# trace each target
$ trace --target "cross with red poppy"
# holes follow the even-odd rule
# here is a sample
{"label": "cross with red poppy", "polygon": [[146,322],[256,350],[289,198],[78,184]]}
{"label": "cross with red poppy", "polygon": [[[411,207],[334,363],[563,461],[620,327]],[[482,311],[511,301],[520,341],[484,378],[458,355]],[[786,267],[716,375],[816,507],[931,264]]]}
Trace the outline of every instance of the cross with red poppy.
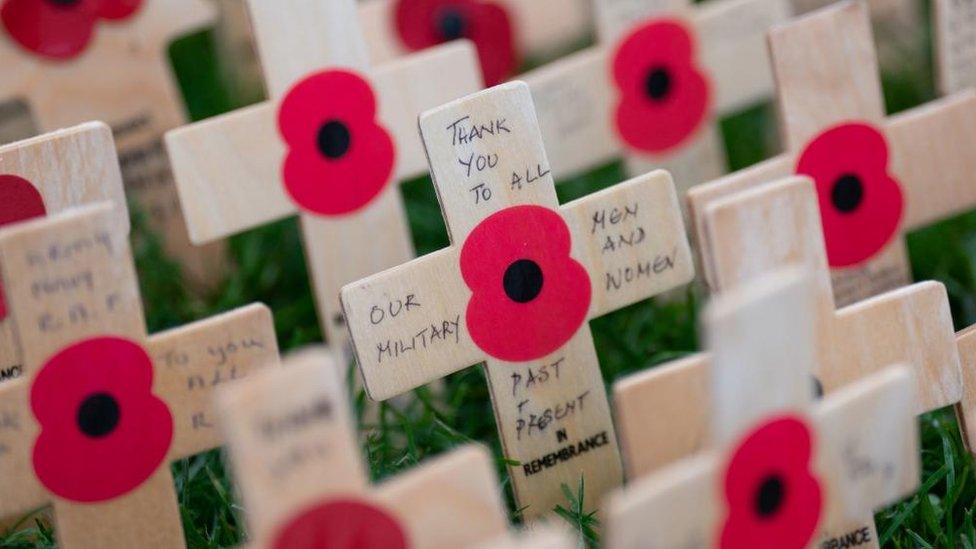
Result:
{"label": "cross with red poppy", "polygon": [[690,2],[676,0],[665,3],[603,0],[596,2],[601,44],[526,74],[523,79],[530,84],[538,106],[541,128],[559,179],[602,166],[623,156],[627,161],[628,172],[636,176],[658,166],[671,172],[682,196],[689,186],[713,179],[726,172],[725,154],[717,123],[721,117],[768,100],[775,92],[765,40],[766,31],[774,24],[788,20],[792,13],[789,0],[722,0],[691,6]]}
{"label": "cross with red poppy", "polygon": [[976,92],[967,91],[886,119],[866,4],[846,1],[771,31],[770,38],[786,153],[758,165],[697,188],[689,193],[689,208],[693,213],[696,233],[702,233],[701,213],[712,201],[747,188],[754,188],[793,173],[812,176],[816,183],[836,303],[842,306],[907,284],[911,279],[903,237],[904,233],[976,207],[976,153]]}
{"label": "cross with red poppy", "polygon": [[0,482],[5,488],[0,503],[0,518],[22,515],[49,504],[53,505],[56,531],[61,547],[184,547],[180,516],[169,463],[215,447],[220,441],[210,400],[214,386],[245,376],[252,370],[277,365],[277,346],[270,311],[262,305],[254,305],[147,338],[127,232],[119,230],[118,215],[108,203],[99,204],[24,223],[0,231],[0,265],[13,329],[23,353],[24,377],[0,386]]}
{"label": "cross with red poppy", "polygon": [[935,46],[938,88],[942,94],[951,94],[976,86],[976,3],[969,0],[933,0],[932,5],[933,41]]}
{"label": "cross with red poppy", "polygon": [[560,207],[527,85],[519,81],[488,90],[422,114],[420,128],[453,246],[342,288],[342,302],[367,391],[374,400],[384,400],[484,361],[505,456],[518,464],[509,466],[516,500],[528,516],[543,515],[565,500],[560,485],[576,486],[584,476],[588,509],[621,480],[618,449],[588,320],[688,283],[694,274],[673,183],[665,171],[654,172]]}
{"label": "cross with red poppy", "polygon": [[[812,277],[814,308],[810,316],[816,327],[813,371],[820,387],[828,396],[872,375],[891,364],[907,364],[913,369],[915,414],[957,404],[961,416],[972,417],[976,410],[976,396],[962,390],[976,374],[961,370],[949,304],[944,285],[932,282],[919,283],[840,310],[834,309],[814,183],[807,177],[793,177],[716,201],[706,209],[702,248],[713,252],[703,260],[715,277],[718,294],[733,292],[775,270],[800,264]],[[700,450],[705,443],[711,407],[707,381],[713,358],[703,355],[620,382],[614,389],[621,439],[627,440],[625,458],[631,478],[644,475]],[[657,418],[682,418],[668,423]]]}
{"label": "cross with red poppy", "polygon": [[[93,202],[108,200],[117,205],[116,212],[120,232],[128,234],[129,222],[119,167],[111,131],[102,123],[89,123],[48,134],[29,140],[0,147],[0,227],[61,211],[70,207]],[[2,287],[0,285],[0,383],[21,376],[23,368],[12,325],[8,322]]]}
{"label": "cross with red poppy", "polygon": [[177,38],[204,27],[213,20],[214,8],[208,0],[0,0],[0,68],[5,76],[0,82],[0,135],[5,143],[92,120],[106,121],[115,134],[128,196],[143,208],[149,226],[164,238],[165,252],[180,261],[188,281],[199,287],[210,287],[224,276],[226,261],[222,244],[201,248],[190,245],[162,141],[163,132],[187,122],[185,109],[169,63],[168,46]]}
{"label": "cross with red poppy", "polygon": [[216,405],[222,430],[227,434],[228,456],[249,525],[251,545],[277,549],[300,547],[360,547],[364,549],[405,549],[409,547],[472,547],[507,532],[506,515],[491,454],[479,445],[466,446],[374,487],[370,486],[346,397],[345,379],[337,375],[333,357],[324,349],[308,349],[286,360],[283,368],[265,371],[217,392]]}
{"label": "cross with red poppy", "polygon": [[346,283],[411,259],[414,254],[397,182],[426,174],[426,166],[415,127],[417,113],[481,88],[475,57],[467,44],[450,45],[367,72],[366,48],[358,26],[354,0],[250,0],[251,15],[272,100],[169,133],[166,139],[193,242],[205,243],[299,213],[321,326],[330,344],[344,350],[347,336],[338,300],[339,289]]}
{"label": "cross with red poppy", "polygon": [[[815,283],[796,268],[770,273],[716,299],[705,313],[706,337],[711,356],[705,392],[711,403],[708,442],[697,456],[691,456],[634,483],[606,499],[606,547],[814,547],[839,542],[846,546],[878,546],[871,518],[873,510],[892,503],[916,490],[920,474],[918,433],[914,417],[913,384],[910,368],[890,365],[816,403],[811,378],[817,359]],[[630,411],[618,408],[620,418]]]}

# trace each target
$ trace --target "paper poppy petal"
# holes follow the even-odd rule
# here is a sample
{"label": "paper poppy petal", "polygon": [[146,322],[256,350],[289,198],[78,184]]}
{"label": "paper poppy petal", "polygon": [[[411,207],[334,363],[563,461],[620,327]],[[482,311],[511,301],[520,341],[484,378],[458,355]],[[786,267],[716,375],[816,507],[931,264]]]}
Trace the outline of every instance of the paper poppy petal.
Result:
{"label": "paper poppy petal", "polygon": [[810,142],[801,155],[797,165],[797,173],[812,177],[816,185],[829,264],[836,268],[855,266],[869,260],[885,248],[898,232],[904,211],[904,199],[899,182],[888,172],[889,156],[887,143],[883,134],[872,126],[861,123],[847,123],[828,129]]}
{"label": "paper poppy petal", "polygon": [[320,129],[323,123],[329,120],[340,120],[351,126],[375,120],[377,112],[376,98],[371,86],[365,78],[349,70],[329,70],[316,73],[302,80],[289,91],[281,105],[278,117],[279,131],[284,141],[292,147],[312,151],[317,150],[316,141]]}
{"label": "paper poppy petal", "polygon": [[137,343],[120,338],[104,337],[87,340],[67,347],[49,359],[36,377],[31,388],[31,407],[41,429],[33,448],[33,465],[37,477],[50,492],[64,499],[85,503],[107,501],[131,492],[152,476],[163,463],[171,445],[173,434],[173,418],[166,404],[152,393],[153,367],[150,357]]}
{"label": "paper poppy petal", "polygon": [[381,509],[366,502],[350,498],[351,499],[335,499],[307,509],[290,521],[280,530],[273,544],[273,549],[316,549],[320,548],[341,549],[406,549],[408,545],[405,532],[393,516]]}
{"label": "paper poppy petal", "polygon": [[0,9],[0,19],[8,33],[19,45],[36,54],[53,59],[64,60],[78,55],[86,48],[92,37],[100,5],[100,0],[79,0],[75,5],[61,6],[46,0],[7,0]]}
{"label": "paper poppy petal", "polygon": [[111,20],[121,20],[130,17],[142,7],[143,0],[105,0],[98,12],[98,16],[104,19]]}
{"label": "paper poppy petal", "polygon": [[681,21],[672,19],[657,19],[648,22],[623,39],[614,56],[612,71],[619,98],[615,113],[615,124],[619,137],[629,148],[648,154],[665,154],[687,143],[705,123],[711,106],[711,87],[703,72],[696,65],[693,33]]}
{"label": "paper poppy petal", "polygon": [[[10,224],[46,215],[46,210],[41,193],[28,181],[18,176],[8,174],[0,176],[0,227]],[[5,320],[7,313],[2,284],[0,284],[0,321]]]}
{"label": "paper poppy petal", "polygon": [[728,515],[722,526],[719,545],[724,549],[740,549],[762,547],[806,547],[815,535],[822,514],[823,498],[821,486],[810,470],[812,459],[812,434],[803,419],[787,416],[770,420],[746,436],[733,453],[726,470],[723,485]]}
{"label": "paper poppy petal", "polygon": [[473,20],[471,24],[471,32],[467,37],[474,42],[477,49],[486,85],[490,87],[501,83],[515,72],[519,63],[515,46],[513,24],[507,11],[499,5],[490,3],[480,3],[472,7],[471,12]]}
{"label": "paper poppy petal", "polygon": [[[501,360],[518,362],[536,359],[552,353],[572,338],[586,320],[592,292],[589,276],[584,267],[570,256],[571,246],[570,231],[557,212],[538,206],[516,206],[497,212],[480,223],[469,235],[462,248],[460,263],[462,275],[472,294],[466,313],[466,322],[474,342],[490,356]],[[516,290],[530,293],[519,298],[513,297],[510,275],[515,272],[518,262],[535,271],[530,281],[516,283],[533,287]]]}

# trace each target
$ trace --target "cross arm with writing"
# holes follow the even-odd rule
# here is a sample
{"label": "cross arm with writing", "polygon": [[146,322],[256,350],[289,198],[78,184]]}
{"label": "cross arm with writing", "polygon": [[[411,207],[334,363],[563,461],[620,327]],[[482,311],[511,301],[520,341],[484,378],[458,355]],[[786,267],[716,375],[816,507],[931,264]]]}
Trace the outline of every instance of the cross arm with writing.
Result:
{"label": "cross arm with writing", "polygon": [[380,401],[485,360],[498,425],[507,457],[522,464],[511,469],[516,496],[531,516],[545,513],[562,500],[560,484],[575,485],[583,473],[592,499],[620,481],[615,437],[587,320],[688,282],[694,274],[673,186],[666,172],[655,172],[559,208],[527,85],[512,82],[423,114],[420,127],[453,246],[345,287],[341,295],[354,346],[369,394]]}
{"label": "cross arm with writing", "polygon": [[375,487],[369,486],[344,392],[345,388],[327,352],[312,348],[289,358],[282,369],[265,371],[245,381],[220,390],[217,401],[223,430],[227,435],[229,456],[250,525],[251,542],[259,546],[288,547],[302,535],[330,544],[342,539],[370,539],[382,547],[439,547],[465,547],[501,534],[506,528],[505,514],[491,458],[485,449],[469,445]]}
{"label": "cross arm with writing", "polygon": [[277,363],[277,348],[270,312],[262,305],[251,306],[150,338],[146,337],[134,267],[126,233],[118,231],[118,220],[111,205],[102,204],[15,226],[0,233],[0,265],[7,289],[10,315],[24,358],[25,377],[0,387],[0,477],[8,488],[0,506],[0,516],[16,515],[46,503],[53,503],[58,540],[64,547],[125,547],[134,541],[178,547],[185,545],[169,464],[218,444],[209,395],[215,385]]}
{"label": "cross arm with writing", "polygon": [[[322,328],[330,343],[344,350],[346,333],[337,296],[342,285],[414,257],[408,227],[396,182],[426,173],[413,120],[419,112],[481,88],[481,81],[473,51],[468,43],[450,45],[370,71],[354,0],[250,0],[249,4],[271,101],[170,132],[166,139],[191,236],[196,243],[207,242],[298,213]],[[323,93],[333,99],[322,103]]]}
{"label": "cross arm with writing", "polygon": [[[702,213],[713,200],[793,174],[807,175],[816,179],[836,303],[842,306],[909,283],[910,275],[903,239],[904,233],[976,206],[976,186],[971,183],[976,169],[976,157],[970,152],[976,136],[976,93],[966,91],[886,119],[867,6],[859,2],[846,2],[824,9],[770,31],[770,42],[784,142],[788,152],[757,166],[691,190],[687,196],[696,234],[701,241]],[[706,268],[706,279],[713,276]]]}
{"label": "cross arm with writing", "polygon": [[744,544],[773,535],[777,544],[802,548],[841,536],[847,539],[852,524],[858,541],[877,546],[873,525],[862,525],[874,509],[898,500],[916,489],[919,474],[918,435],[913,413],[911,371],[902,366],[890,366],[814,404],[810,380],[816,358],[814,286],[799,269],[776,272],[718,298],[706,314],[708,345],[714,356],[708,384],[714,407],[710,415],[710,441],[704,453],[669,466],[611,496],[607,502],[607,547],[705,547]]}

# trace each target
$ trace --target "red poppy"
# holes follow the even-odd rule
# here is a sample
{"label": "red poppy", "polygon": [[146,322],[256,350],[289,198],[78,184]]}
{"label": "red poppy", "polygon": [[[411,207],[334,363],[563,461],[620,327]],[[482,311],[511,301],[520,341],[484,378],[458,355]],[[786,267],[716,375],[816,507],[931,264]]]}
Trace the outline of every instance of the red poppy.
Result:
{"label": "red poppy", "polygon": [[319,548],[344,549],[405,549],[408,545],[405,533],[394,517],[385,511],[370,504],[356,499],[335,499],[307,509],[285,525],[279,532],[273,545],[274,549],[315,549]]}
{"label": "red poppy", "polygon": [[286,189],[297,205],[304,210],[318,215],[338,215],[350,213],[360,209],[376,198],[392,179],[395,160],[394,143],[386,129],[376,121],[377,109],[375,95],[369,83],[359,75],[345,70],[328,70],[311,75],[292,88],[281,105],[279,115],[279,131],[289,149],[283,168],[283,177]]}
{"label": "red poppy", "polygon": [[[37,189],[27,180],[17,176],[9,175],[0,175],[0,227],[17,222],[46,215],[46,210],[43,199]],[[2,285],[0,283],[0,322],[6,318],[7,314]]]}
{"label": "red poppy", "polygon": [[725,473],[724,490],[728,513],[721,532],[721,545],[723,549],[791,547],[806,547],[815,534],[822,514],[822,491],[818,480],[810,471],[812,456],[812,434],[804,421],[798,417],[784,416],[768,422],[748,435],[734,452]]}
{"label": "red poppy", "polygon": [[710,108],[711,96],[709,83],[703,73],[696,65],[694,35],[679,19],[656,19],[648,22],[628,35],[617,49],[613,64],[613,75],[620,97],[615,116],[618,133],[626,144],[636,150],[653,154],[663,154],[685,143],[702,125]]}
{"label": "red poppy", "polygon": [[831,267],[847,267],[861,263],[882,250],[897,232],[900,225],[904,208],[903,196],[899,183],[888,171],[889,154],[886,139],[880,131],[865,123],[846,123],[827,130],[814,139],[801,154],[796,173],[811,176],[816,184],[829,263]]}
{"label": "red poppy", "polygon": [[11,37],[23,47],[41,56],[61,60],[69,59],[82,53],[91,41],[98,19],[119,20],[132,16],[141,6],[143,0],[5,0],[0,13],[0,18]]}
{"label": "red poppy", "polygon": [[515,46],[512,20],[505,8],[499,4],[478,0],[398,0],[395,9],[395,24],[397,33],[405,46],[414,51],[419,50],[460,38],[470,39],[476,46],[487,86],[492,86],[500,83],[515,71],[519,62]]}
{"label": "red poppy", "polygon": [[460,258],[462,276],[472,293],[466,314],[468,328],[475,343],[490,356],[502,360],[516,362],[532,360],[548,355],[567,342],[585,321],[591,300],[591,283],[586,269],[571,257],[571,236],[565,221],[554,211],[538,206],[526,205],[508,208],[491,215],[475,228],[464,243]]}
{"label": "red poppy", "polygon": [[33,465],[38,478],[49,491],[66,500],[85,503],[106,501],[128,493],[139,486],[153,474],[164,461],[173,438],[173,419],[167,405],[152,393],[154,369],[151,359],[141,346],[129,340],[111,337],[101,337],[80,342],[65,348],[48,360],[36,377],[31,388],[31,406],[40,428],[33,451]]}

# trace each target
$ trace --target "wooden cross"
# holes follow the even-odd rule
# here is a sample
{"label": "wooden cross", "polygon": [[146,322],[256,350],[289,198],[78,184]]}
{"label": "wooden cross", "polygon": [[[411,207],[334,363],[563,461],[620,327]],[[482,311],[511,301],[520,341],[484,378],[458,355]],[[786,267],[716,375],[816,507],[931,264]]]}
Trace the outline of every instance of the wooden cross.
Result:
{"label": "wooden cross", "polygon": [[[792,11],[788,0],[723,0],[692,7],[690,2],[675,0],[652,2],[645,0],[598,0],[596,4],[602,44],[572,55],[524,75],[536,99],[543,136],[560,179],[590,170],[624,156],[632,176],[649,171],[651,165],[669,169],[681,191],[727,172],[724,149],[716,122],[720,117],[764,101],[773,95],[774,85],[764,36],[771,25],[788,20]],[[674,53],[685,49],[687,56]]]}
{"label": "wooden cross", "polygon": [[[126,235],[129,230],[129,220],[115,148],[109,128],[102,123],[88,123],[83,125],[0,147],[0,227],[43,215],[54,214],[72,206],[101,201],[110,201],[116,205],[117,231]],[[3,290],[0,284],[0,382],[20,377],[23,372],[20,350],[15,339],[11,323],[7,319]]]}
{"label": "wooden cross", "polygon": [[185,542],[169,463],[212,448],[220,442],[210,404],[213,386],[277,364],[277,347],[270,311],[262,305],[254,305],[147,338],[133,262],[126,233],[118,230],[118,216],[106,202],[51,217],[27,222],[0,231],[0,264],[13,326],[23,353],[24,377],[0,386],[0,480],[5,490],[0,502],[0,518],[21,514],[53,504],[57,536],[62,547],[183,547]]}
{"label": "wooden cross", "polygon": [[478,549],[571,549],[579,546],[579,542],[568,530],[565,525],[543,524],[534,524],[517,534],[508,533],[490,542],[477,545]]}
{"label": "wooden cross", "polygon": [[269,370],[219,390],[216,401],[221,427],[227,438],[228,454],[250,528],[251,545],[258,547],[352,547],[350,540],[360,541],[370,547],[469,547],[505,533],[507,521],[492,458],[487,449],[471,444],[375,487],[370,487],[345,395],[345,388],[328,353],[312,348],[289,358],[282,369]]}
{"label": "wooden cross", "polygon": [[[370,52],[370,57],[375,63],[395,58],[415,49],[407,43],[402,26],[431,25],[441,41],[463,36],[474,38],[477,43],[482,36],[475,37],[466,27],[484,25],[485,21],[468,14],[469,20],[460,8],[473,4],[484,4],[503,14],[509,26],[516,59],[539,59],[559,54],[584,41],[591,30],[589,0],[494,0],[458,1],[439,4],[423,0],[366,0],[361,4],[360,15]],[[479,46],[479,53],[486,65],[494,63],[492,57],[506,55],[494,41]],[[397,11],[413,16],[398,24]],[[493,27],[482,27],[481,32],[501,32]],[[424,16],[430,17],[430,21],[423,21]],[[431,10],[429,5],[440,9]]]}
{"label": "wooden cross", "polygon": [[509,467],[516,499],[528,517],[540,516],[565,500],[560,485],[577,486],[584,476],[587,507],[621,480],[617,445],[600,371],[587,321],[691,281],[694,271],[673,184],[667,172],[655,172],[559,207],[528,86],[520,81],[487,90],[423,114],[419,126],[453,246],[342,288],[342,302],[367,391],[374,400],[384,400],[477,363],[484,362],[505,457],[518,463]]}
{"label": "wooden cross", "polygon": [[810,379],[818,356],[813,285],[800,270],[774,272],[717,299],[705,316],[708,345],[713,357],[708,384],[711,403],[709,446],[704,451],[632,484],[606,500],[606,539],[608,548],[733,547],[766,546],[796,547],[879,546],[872,518],[873,510],[892,503],[916,490],[920,478],[919,446],[911,370],[903,366],[889,366],[815,403]]}
{"label": "wooden cross", "polygon": [[784,139],[789,152],[691,191],[688,200],[697,236],[702,232],[701,212],[712,200],[795,173],[813,176],[817,183],[836,302],[840,307],[909,283],[911,276],[902,234],[976,206],[976,153],[976,93],[968,91],[886,119],[867,9],[864,3],[844,2],[799,19],[769,33]]}
{"label": "wooden cross", "polygon": [[[839,310],[834,310],[815,190],[810,179],[796,176],[714,202],[705,212],[703,249],[712,250],[702,265],[716,274],[717,294],[732,291],[769,272],[800,263],[812,274],[815,285],[816,351],[815,373],[826,395],[893,363],[908,364],[914,368],[916,415],[954,404],[962,412],[972,414],[976,408],[976,394],[965,396],[950,309],[945,286],[934,282],[918,283]],[[702,449],[709,417],[707,384],[710,356],[692,356],[666,369],[659,368],[619,383],[614,389],[621,439],[629,442],[624,445],[624,459],[629,477],[635,478]],[[656,433],[652,445],[641,433]],[[667,421],[678,416],[682,421]]]}
{"label": "wooden cross", "polygon": [[[91,10],[79,2],[73,7],[50,7],[50,3],[33,0],[6,0],[0,20],[0,65],[5,75],[0,84],[0,142],[4,143],[92,120],[107,122],[114,131],[128,196],[145,210],[149,226],[163,236],[166,253],[180,261],[189,282],[206,289],[221,280],[226,262],[223,245],[217,244],[201,249],[190,244],[162,141],[163,132],[186,123],[186,114],[166,52],[173,39],[204,27],[214,18],[212,4],[204,0],[144,0],[140,2],[105,1],[104,10],[123,10],[96,18],[86,14]],[[49,41],[35,45],[19,35],[39,28],[37,32]],[[138,6],[134,13],[126,13],[127,6]]]}
{"label": "wooden cross", "polygon": [[[396,62],[369,74],[365,44],[358,28],[354,0],[250,0],[251,15],[272,101],[186,127],[166,136],[192,241],[204,244],[299,212],[321,325],[330,344],[344,350],[347,336],[338,300],[339,290],[344,284],[411,259],[414,255],[398,185],[393,183],[426,174],[426,166],[415,127],[417,113],[482,88],[471,46],[461,42]],[[329,101],[322,100],[323,94],[335,94]],[[373,105],[378,108],[379,118],[374,118]]]}
{"label": "wooden cross", "polygon": [[976,325],[960,331],[957,335],[957,342],[963,381],[963,404],[955,409],[964,443],[971,453],[976,453]]}
{"label": "wooden cross", "polygon": [[946,95],[958,92],[976,86],[976,3],[972,0],[934,0],[932,4],[933,14],[933,25],[937,82],[940,93]]}

